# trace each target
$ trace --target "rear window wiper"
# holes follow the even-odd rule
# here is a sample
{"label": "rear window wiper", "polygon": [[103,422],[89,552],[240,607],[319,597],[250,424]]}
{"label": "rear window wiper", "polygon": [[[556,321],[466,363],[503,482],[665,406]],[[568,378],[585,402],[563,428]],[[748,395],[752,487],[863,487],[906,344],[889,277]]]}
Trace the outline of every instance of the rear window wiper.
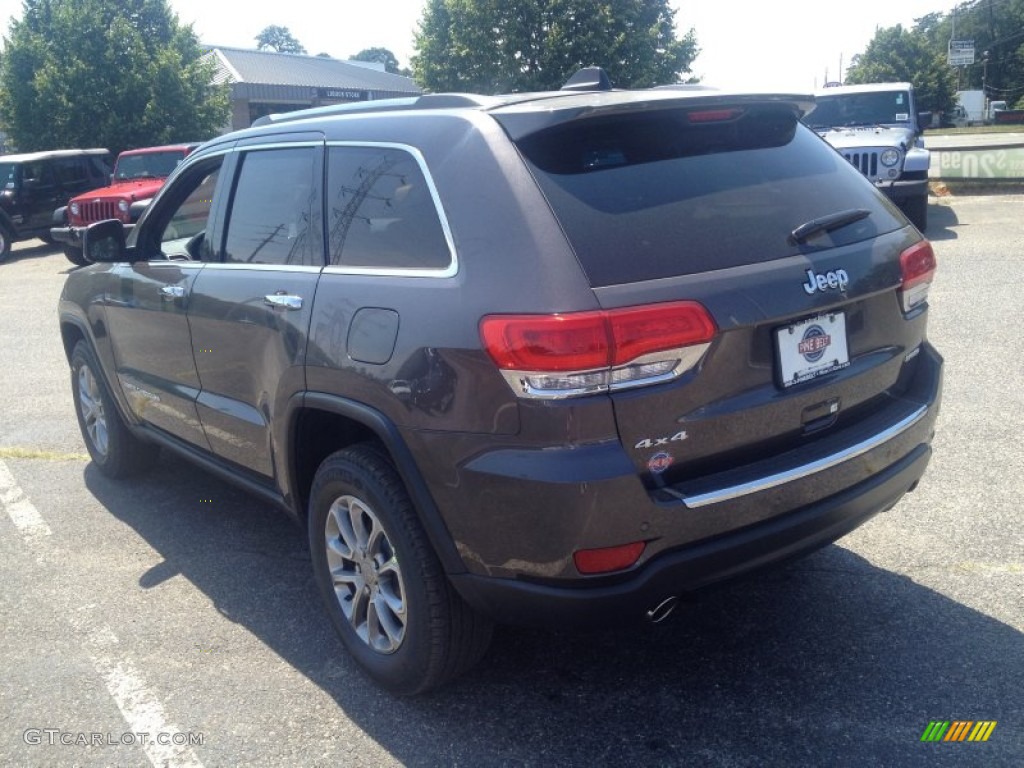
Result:
{"label": "rear window wiper", "polygon": [[795,228],[790,234],[789,239],[792,244],[799,244],[805,242],[816,234],[833,231],[865,218],[871,215],[871,211],[861,208],[856,208],[836,212],[809,221]]}

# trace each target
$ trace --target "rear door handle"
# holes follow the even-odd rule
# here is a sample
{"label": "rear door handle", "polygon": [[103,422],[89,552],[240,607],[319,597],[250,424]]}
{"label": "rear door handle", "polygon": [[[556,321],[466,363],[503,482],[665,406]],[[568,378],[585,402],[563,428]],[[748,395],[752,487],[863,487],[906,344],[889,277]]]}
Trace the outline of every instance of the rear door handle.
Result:
{"label": "rear door handle", "polygon": [[302,308],[303,304],[303,298],[299,296],[282,293],[277,293],[264,296],[265,304],[272,307],[290,310],[298,310]]}
{"label": "rear door handle", "polygon": [[173,285],[168,285],[160,287],[160,292],[162,300],[172,300],[185,297],[185,287]]}

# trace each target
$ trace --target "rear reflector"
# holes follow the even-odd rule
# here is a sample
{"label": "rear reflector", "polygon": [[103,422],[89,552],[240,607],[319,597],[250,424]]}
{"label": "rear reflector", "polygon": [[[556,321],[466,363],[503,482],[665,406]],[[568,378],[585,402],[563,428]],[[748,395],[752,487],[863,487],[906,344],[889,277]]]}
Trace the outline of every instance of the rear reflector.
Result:
{"label": "rear reflector", "polygon": [[929,241],[923,239],[900,254],[901,276],[900,296],[902,307],[905,313],[910,311],[926,302],[929,288],[936,270],[937,264],[933,249]]}
{"label": "rear reflector", "polygon": [[582,574],[590,574],[607,573],[628,568],[635,564],[645,549],[646,542],[641,541],[623,545],[605,548],[580,550],[575,552],[573,556],[577,570]]}
{"label": "rear reflector", "polygon": [[682,301],[618,309],[547,315],[490,315],[480,321],[482,345],[519,395],[531,397],[565,397],[645,384],[678,376],[697,362],[716,333],[716,325],[707,310],[697,302]]}

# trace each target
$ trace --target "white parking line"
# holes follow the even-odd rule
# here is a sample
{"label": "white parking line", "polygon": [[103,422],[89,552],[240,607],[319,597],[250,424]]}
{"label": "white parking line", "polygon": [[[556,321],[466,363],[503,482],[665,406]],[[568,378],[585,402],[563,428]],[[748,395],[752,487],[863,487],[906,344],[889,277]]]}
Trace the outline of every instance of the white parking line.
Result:
{"label": "white parking line", "polygon": [[0,501],[14,524],[26,539],[33,540],[51,535],[52,531],[34,506],[25,496],[23,491],[17,484],[6,463],[0,460]]}
{"label": "white parking line", "polygon": [[96,606],[86,606],[75,613],[67,614],[94,666],[99,673],[132,732],[150,735],[141,745],[153,765],[159,768],[203,768],[202,764],[188,745],[175,743],[172,737],[185,736],[167,717],[162,705],[153,692],[146,685],[142,676],[126,658],[118,658],[116,650],[120,640],[107,626],[100,624],[91,626],[85,613]]}
{"label": "white parking line", "polygon": [[[65,604],[56,606],[57,612],[67,618],[77,638],[119,709],[133,735],[147,734],[147,738],[136,741],[156,768],[204,768],[188,744],[189,734],[184,734],[169,720],[159,700],[146,684],[143,677],[119,649],[119,641],[115,633],[102,622],[90,622],[87,612],[96,607],[74,605],[71,600],[65,600]],[[28,545],[40,545],[52,536],[52,531],[35,507],[17,484],[6,463],[0,458],[0,502]],[[57,559],[54,552],[48,547],[36,552],[38,561],[48,567],[47,561]]]}

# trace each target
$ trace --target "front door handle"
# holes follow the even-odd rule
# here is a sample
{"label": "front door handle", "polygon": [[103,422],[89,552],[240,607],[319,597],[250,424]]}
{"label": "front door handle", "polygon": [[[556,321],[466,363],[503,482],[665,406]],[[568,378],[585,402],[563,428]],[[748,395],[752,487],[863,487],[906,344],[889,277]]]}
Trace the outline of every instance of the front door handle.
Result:
{"label": "front door handle", "polygon": [[167,286],[162,286],[160,289],[161,298],[168,301],[184,297],[185,293],[184,286],[169,285]]}
{"label": "front door handle", "polygon": [[298,310],[302,308],[303,304],[303,298],[299,296],[282,293],[277,293],[264,296],[265,304],[272,307],[290,310]]}

